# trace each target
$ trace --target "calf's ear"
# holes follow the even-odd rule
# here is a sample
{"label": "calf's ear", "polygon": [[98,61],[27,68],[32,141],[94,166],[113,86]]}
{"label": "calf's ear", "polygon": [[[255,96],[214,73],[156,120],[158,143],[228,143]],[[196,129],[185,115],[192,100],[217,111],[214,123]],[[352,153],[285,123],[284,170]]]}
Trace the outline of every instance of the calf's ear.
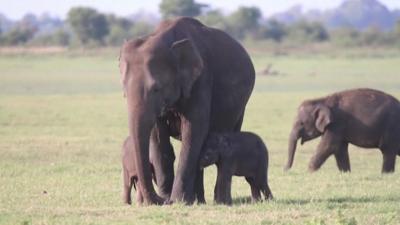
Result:
{"label": "calf's ear", "polygon": [[328,125],[329,125],[333,122],[332,115],[330,108],[324,105],[319,105],[318,107],[317,105],[315,112],[314,111],[315,121],[315,125],[318,130],[322,133],[325,132],[326,129]]}

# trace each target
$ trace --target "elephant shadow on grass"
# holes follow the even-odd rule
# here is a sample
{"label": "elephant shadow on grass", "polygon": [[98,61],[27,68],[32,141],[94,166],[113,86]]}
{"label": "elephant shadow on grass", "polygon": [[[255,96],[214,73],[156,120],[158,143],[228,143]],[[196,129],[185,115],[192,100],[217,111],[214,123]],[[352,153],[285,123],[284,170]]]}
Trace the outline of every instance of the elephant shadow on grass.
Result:
{"label": "elephant shadow on grass", "polygon": [[232,205],[236,205],[251,204],[252,202],[252,200],[250,196],[242,196],[240,197],[232,198]]}

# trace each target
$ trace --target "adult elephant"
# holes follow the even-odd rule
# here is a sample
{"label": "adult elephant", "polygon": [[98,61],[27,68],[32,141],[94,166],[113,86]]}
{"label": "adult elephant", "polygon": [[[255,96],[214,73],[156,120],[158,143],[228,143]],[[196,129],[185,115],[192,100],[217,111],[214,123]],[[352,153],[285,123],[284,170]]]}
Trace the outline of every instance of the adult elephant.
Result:
{"label": "adult elephant", "polygon": [[134,139],[134,151],[140,188],[146,204],[163,204],[163,199],[157,195],[152,184],[149,162],[149,146],[159,152],[162,157],[156,157],[165,170],[157,172],[171,174],[172,165],[166,163],[163,156],[169,157],[174,154],[169,141],[169,136],[175,136],[181,139],[182,145],[176,174],[172,185],[171,177],[157,183],[164,195],[169,196],[171,201],[182,201],[189,204],[194,203],[196,177],[202,180],[202,172],[198,172],[198,164],[199,154],[204,141],[209,132],[217,132],[240,131],[246,105],[253,89],[255,78],[254,68],[249,56],[241,45],[225,33],[219,30],[205,26],[195,19],[184,17],[162,22],[154,32],[148,36],[126,42],[122,47],[120,59],[120,69],[124,91],[127,101],[130,134]]}
{"label": "adult elephant", "polygon": [[326,97],[304,101],[300,106],[298,110],[298,114],[291,133],[289,143],[289,157],[286,169],[291,168],[293,161],[298,139],[303,143],[323,135],[318,147],[309,164],[309,169],[312,171],[318,170],[320,167],[330,155],[334,155],[340,171],[346,172],[350,171],[350,162],[348,152],[348,144],[350,143],[363,148],[379,148],[383,155],[382,173],[394,172],[395,166],[396,156],[400,154],[400,102],[392,96],[377,90],[369,89],[353,89],[332,94]]}

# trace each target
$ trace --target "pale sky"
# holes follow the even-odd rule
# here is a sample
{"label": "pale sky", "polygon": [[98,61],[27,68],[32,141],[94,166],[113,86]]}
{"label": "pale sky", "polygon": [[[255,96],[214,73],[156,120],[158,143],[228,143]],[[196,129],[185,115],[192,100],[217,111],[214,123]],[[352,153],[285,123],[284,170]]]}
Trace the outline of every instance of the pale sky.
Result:
{"label": "pale sky", "polygon": [[[161,0],[133,0],[129,1],[115,0],[0,0],[0,12],[12,19],[19,19],[25,14],[29,12],[36,14],[41,14],[45,12],[49,13],[51,15],[56,15],[64,19],[68,11],[72,6],[90,6],[97,9],[102,12],[114,13],[121,16],[125,16],[141,10],[153,13],[158,14],[158,6]],[[267,17],[273,13],[279,12],[283,11],[292,6],[298,4],[302,4],[305,10],[312,9],[329,9],[337,6],[344,0],[196,0],[196,2],[208,4],[213,8],[218,8],[226,12],[230,12],[234,10],[239,6],[258,6],[262,11],[264,16]],[[379,0],[391,9],[400,8],[400,0]]]}

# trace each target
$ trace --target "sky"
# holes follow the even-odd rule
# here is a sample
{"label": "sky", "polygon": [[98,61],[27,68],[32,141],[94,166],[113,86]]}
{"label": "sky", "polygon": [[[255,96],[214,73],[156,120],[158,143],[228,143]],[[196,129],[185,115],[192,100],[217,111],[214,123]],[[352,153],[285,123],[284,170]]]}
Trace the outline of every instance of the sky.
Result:
{"label": "sky", "polygon": [[[19,19],[24,15],[29,12],[36,14],[48,13],[51,15],[65,18],[69,9],[74,6],[89,6],[97,9],[102,12],[113,13],[122,16],[130,15],[138,11],[144,11],[158,14],[158,6],[161,0],[133,0],[129,1],[123,0],[0,0],[0,13],[1,13],[12,19]],[[305,10],[314,9],[321,9],[323,10],[333,8],[339,5],[344,0],[196,0],[196,2],[208,4],[213,8],[218,8],[225,12],[229,12],[233,11],[239,6],[258,6],[266,17],[274,13],[283,11],[294,5],[301,4]],[[400,9],[400,0],[379,0],[391,9],[398,8]]]}

